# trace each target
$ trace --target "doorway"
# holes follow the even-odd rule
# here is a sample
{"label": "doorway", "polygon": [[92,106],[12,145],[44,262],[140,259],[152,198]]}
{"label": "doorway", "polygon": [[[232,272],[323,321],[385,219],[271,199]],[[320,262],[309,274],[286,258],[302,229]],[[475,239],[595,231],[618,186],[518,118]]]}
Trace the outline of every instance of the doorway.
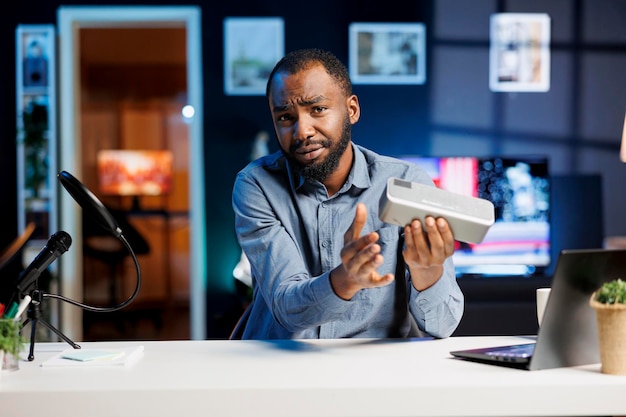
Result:
{"label": "doorway", "polygon": [[[201,31],[200,8],[190,6],[174,7],[67,7],[63,6],[58,9],[60,64],[60,169],[69,171],[91,189],[97,192],[98,182],[96,169],[97,147],[114,148],[171,149],[174,154],[174,182],[179,194],[173,197],[147,197],[144,204],[154,214],[157,210],[163,218],[146,221],[146,210],[134,223],[148,235],[151,230],[183,224],[188,233],[176,236],[169,234],[154,245],[167,259],[167,265],[159,271],[172,271],[171,262],[186,262],[179,270],[183,270],[189,285],[185,289],[189,307],[190,325],[189,334],[191,339],[204,339],[206,334],[204,290],[206,240],[205,229],[202,105]],[[113,105],[97,92],[87,95],[81,93],[89,82],[81,65],[87,60],[100,60],[100,70],[110,65],[99,77],[106,80],[114,69],[113,62],[105,57],[125,58],[119,43],[131,44],[135,36],[149,36],[154,44],[161,45],[154,37],[159,36],[171,43],[180,38],[182,51],[172,48],[174,59],[183,60],[182,69],[186,83],[174,99],[164,92],[150,96],[137,91],[119,96]],[[65,296],[83,300],[85,266],[82,209],[66,194],[60,193],[60,226],[74,238],[73,250],[66,253],[60,264],[61,287]],[[75,307],[61,305],[61,329],[72,338],[82,340],[83,316]],[[169,297],[181,288],[180,281],[172,282],[168,276],[160,287],[147,285],[143,294],[160,293]],[[129,75],[124,78],[137,90],[150,83],[149,77],[158,78],[154,71],[142,71],[144,76]],[[188,250],[186,261],[171,255],[177,252],[171,248],[172,238]],[[124,197],[117,197],[111,204],[128,211]],[[126,68],[138,65],[137,58],[127,55]],[[186,218],[170,221],[172,212],[185,213]],[[89,52],[81,51],[81,41],[90,42]],[[184,119],[181,111],[183,107],[194,111]],[[153,265],[157,260],[147,259],[145,266]],[[101,90],[112,90],[115,81]],[[142,273],[144,284],[149,277]],[[181,71],[172,64],[173,72]],[[158,263],[164,257],[157,254]],[[158,270],[149,272],[154,277]],[[110,50],[117,42],[118,48]]]}

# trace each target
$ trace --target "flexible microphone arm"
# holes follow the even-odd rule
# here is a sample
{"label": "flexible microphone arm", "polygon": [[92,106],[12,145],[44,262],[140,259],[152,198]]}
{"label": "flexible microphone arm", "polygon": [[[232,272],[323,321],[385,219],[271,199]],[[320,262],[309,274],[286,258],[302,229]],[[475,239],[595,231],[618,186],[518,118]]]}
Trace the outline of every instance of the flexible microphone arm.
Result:
{"label": "flexible microphone arm", "polygon": [[43,297],[59,299],[89,311],[100,312],[111,312],[119,310],[125,307],[135,300],[138,294],[141,286],[141,272],[139,263],[133,250],[113,216],[99,199],[83,184],[71,174],[66,171],[61,171],[58,175],[58,179],[67,191],[89,216],[98,222],[103,228],[111,233],[120,240],[128,251],[132,258],[135,266],[136,274],[136,284],[135,289],[129,298],[115,306],[109,307],[101,307],[88,305],[57,294],[43,294]]}
{"label": "flexible microphone arm", "polygon": [[44,293],[42,294],[43,298],[52,298],[61,300],[89,311],[98,312],[113,312],[121,309],[132,303],[139,293],[141,282],[141,273],[139,263],[133,250],[122,233],[118,237],[129,252],[134,262],[136,272],[137,280],[136,286],[134,291],[129,298],[115,306],[109,307],[101,307],[88,305],[58,294]]}

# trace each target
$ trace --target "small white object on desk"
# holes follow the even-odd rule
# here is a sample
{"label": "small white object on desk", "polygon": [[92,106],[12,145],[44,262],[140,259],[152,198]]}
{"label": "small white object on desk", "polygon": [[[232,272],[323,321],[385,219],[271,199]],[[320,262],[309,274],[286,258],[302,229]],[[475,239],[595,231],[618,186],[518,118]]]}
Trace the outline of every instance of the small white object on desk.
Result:
{"label": "small white object on desk", "polygon": [[140,345],[136,346],[114,349],[68,349],[42,363],[41,367],[80,367],[103,366],[127,366],[137,361],[143,353],[144,347]]}
{"label": "small white object on desk", "polygon": [[546,306],[547,305],[551,289],[552,288],[536,288],[536,300],[537,316],[539,327],[542,321]]}

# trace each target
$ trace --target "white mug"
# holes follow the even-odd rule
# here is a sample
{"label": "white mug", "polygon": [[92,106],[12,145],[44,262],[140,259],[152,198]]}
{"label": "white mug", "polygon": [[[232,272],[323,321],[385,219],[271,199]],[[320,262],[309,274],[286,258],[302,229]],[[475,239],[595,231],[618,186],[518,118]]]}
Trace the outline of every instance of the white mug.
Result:
{"label": "white mug", "polygon": [[550,294],[551,288],[536,288],[536,304],[537,316],[538,324],[541,325],[544,313],[548,300]]}

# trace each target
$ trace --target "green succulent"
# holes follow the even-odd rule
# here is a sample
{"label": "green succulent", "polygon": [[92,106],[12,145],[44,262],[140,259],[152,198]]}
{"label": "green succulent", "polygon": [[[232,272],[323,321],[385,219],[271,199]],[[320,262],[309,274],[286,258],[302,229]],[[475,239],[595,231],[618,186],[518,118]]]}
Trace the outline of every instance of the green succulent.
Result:
{"label": "green succulent", "polygon": [[604,283],[596,293],[596,300],[601,303],[608,304],[626,304],[626,282],[619,278],[609,282]]}

